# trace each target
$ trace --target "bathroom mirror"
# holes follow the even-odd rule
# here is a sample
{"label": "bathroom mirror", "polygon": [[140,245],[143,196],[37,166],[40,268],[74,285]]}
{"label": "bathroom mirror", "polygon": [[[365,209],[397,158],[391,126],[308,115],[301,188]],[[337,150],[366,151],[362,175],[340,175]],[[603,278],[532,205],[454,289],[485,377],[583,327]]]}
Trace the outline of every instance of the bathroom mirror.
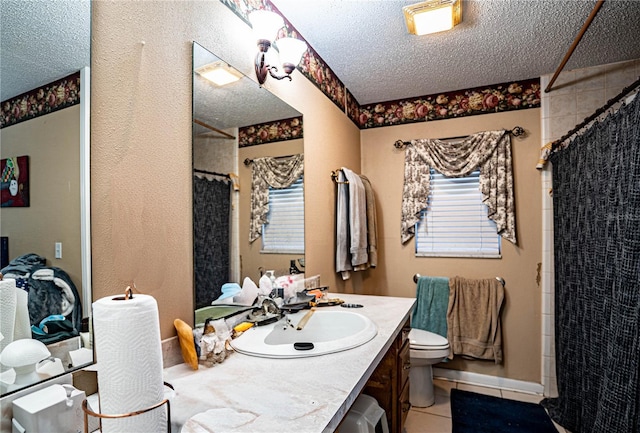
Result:
{"label": "bathroom mirror", "polygon": [[[303,139],[284,133],[274,123],[292,118],[301,128],[302,114],[248,77],[244,76],[213,53],[194,41],[193,48],[193,169],[194,201],[194,304],[197,309],[208,305],[220,295],[220,286],[227,282],[235,282],[241,285],[245,277],[249,277],[257,284],[262,272],[273,269],[278,273],[288,273],[292,259],[302,272],[304,264],[303,254],[267,254],[262,251],[262,238],[249,243],[249,223],[251,187],[251,164],[244,161],[262,157],[280,157],[303,153]],[[204,74],[220,64],[238,74],[239,80],[223,86],[217,85],[205,78]],[[271,141],[261,142],[266,135],[271,135]],[[254,141],[262,144],[250,145]]]}
{"label": "bathroom mirror", "polygon": [[[46,259],[46,268],[59,268],[69,276],[77,292],[82,307],[76,310],[78,320],[89,317],[92,299],[91,291],[89,153],[90,64],[91,0],[51,2],[27,2],[20,0],[1,0],[0,5],[0,37],[2,52],[0,91],[4,114],[6,105],[15,117],[22,110],[37,114],[23,117],[15,124],[3,115],[2,130],[2,159],[28,155],[28,187],[30,191],[29,207],[0,207],[1,236],[8,241],[7,262],[32,253]],[[46,347],[53,358],[61,361],[42,362],[36,374],[27,381],[16,381],[15,369],[2,366],[0,388],[3,396],[93,363],[93,350],[73,353],[73,360],[68,353],[84,346],[81,336],[47,341]],[[47,86],[73,74],[80,74],[79,103],[60,104],[69,100],[66,91],[76,92],[76,79],[68,79],[64,85]],[[42,95],[35,94],[32,99],[21,97],[24,93],[42,90]],[[51,112],[33,106],[36,99],[39,104],[51,107]],[[55,282],[62,291],[70,285]],[[29,357],[26,353],[18,352],[13,357]],[[19,95],[21,103],[12,103]],[[47,104],[42,102],[43,94],[47,99]]]}

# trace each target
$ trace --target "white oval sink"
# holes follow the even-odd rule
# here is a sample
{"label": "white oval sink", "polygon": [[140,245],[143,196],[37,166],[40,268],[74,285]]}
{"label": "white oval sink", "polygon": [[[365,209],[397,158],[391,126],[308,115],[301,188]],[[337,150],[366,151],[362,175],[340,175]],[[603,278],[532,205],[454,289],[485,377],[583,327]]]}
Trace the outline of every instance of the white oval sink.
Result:
{"label": "white oval sink", "polygon": [[316,310],[301,331],[295,328],[308,311],[303,311],[287,316],[293,326],[287,324],[286,319],[264,326],[250,328],[231,342],[232,347],[238,352],[253,356],[272,358],[292,358],[316,356],[351,349],[367,342],[374,338],[377,333],[377,327],[369,318],[360,314],[348,311],[332,310]]}

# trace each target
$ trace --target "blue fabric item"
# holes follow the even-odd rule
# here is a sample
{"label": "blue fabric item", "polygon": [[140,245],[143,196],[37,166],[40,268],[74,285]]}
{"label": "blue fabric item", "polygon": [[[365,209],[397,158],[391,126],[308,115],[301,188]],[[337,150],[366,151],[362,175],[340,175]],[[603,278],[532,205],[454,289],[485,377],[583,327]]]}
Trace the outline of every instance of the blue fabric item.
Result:
{"label": "blue fabric item", "polygon": [[445,277],[420,277],[417,284],[416,305],[412,315],[411,327],[435,333],[447,338],[447,314],[449,294],[449,279]]}
{"label": "blue fabric item", "polygon": [[224,299],[229,297],[233,297],[241,291],[241,287],[236,283],[227,283],[223,284],[221,289],[222,293],[220,297],[217,299]]}

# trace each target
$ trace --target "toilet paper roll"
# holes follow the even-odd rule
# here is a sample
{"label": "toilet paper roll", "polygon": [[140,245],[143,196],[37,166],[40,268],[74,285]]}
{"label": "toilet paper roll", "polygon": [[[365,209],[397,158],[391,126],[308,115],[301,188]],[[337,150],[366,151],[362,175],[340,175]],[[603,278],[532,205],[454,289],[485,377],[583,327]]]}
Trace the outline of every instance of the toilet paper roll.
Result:
{"label": "toilet paper roll", "polygon": [[[93,303],[93,320],[94,342],[98,371],[98,386],[101,413],[111,415],[129,413],[148,408],[164,400],[164,390],[162,370],[162,356],[158,310],[156,300],[152,296],[138,294],[126,300],[121,296],[102,298]],[[168,426],[165,406],[131,417],[102,420],[103,432],[156,432],[165,431]]]}

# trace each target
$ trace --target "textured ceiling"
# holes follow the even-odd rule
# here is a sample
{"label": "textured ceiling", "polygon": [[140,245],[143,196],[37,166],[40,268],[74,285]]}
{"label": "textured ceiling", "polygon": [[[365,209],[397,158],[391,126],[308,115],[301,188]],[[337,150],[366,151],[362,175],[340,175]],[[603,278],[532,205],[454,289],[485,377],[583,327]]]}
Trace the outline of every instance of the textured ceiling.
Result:
{"label": "textured ceiling", "polygon": [[[399,99],[541,76],[555,71],[596,2],[591,0],[463,0],[463,22],[452,31],[416,37],[406,32],[401,7],[418,1],[382,0],[271,0],[276,6],[325,61],[361,104]],[[90,0],[40,1],[0,0],[0,98],[4,100],[67,75],[90,63]],[[640,1],[607,0],[564,69],[572,69],[640,58]]]}
{"label": "textured ceiling", "polygon": [[[401,7],[419,1],[379,0],[270,0],[330,67],[361,104],[386,101],[537,77],[555,72],[596,2],[592,0],[463,0],[463,22],[451,31],[422,36],[408,35]],[[606,0],[566,66],[566,70],[640,58],[640,1]]]}
{"label": "textured ceiling", "polygon": [[0,100],[3,101],[73,73],[90,64],[90,0],[50,1],[0,0]]}
{"label": "textured ceiling", "polygon": [[[194,118],[220,129],[248,126],[300,116],[301,114],[264,88],[259,87],[257,83],[247,77],[243,77],[239,81],[223,87],[216,86],[199,75],[194,73]],[[194,68],[221,60],[215,55],[198,44],[194,44],[193,55]],[[211,130],[195,123],[194,128],[195,134],[209,133],[215,135]],[[229,103],[229,101],[241,101],[241,103]],[[268,107],[263,109],[258,107]]]}

